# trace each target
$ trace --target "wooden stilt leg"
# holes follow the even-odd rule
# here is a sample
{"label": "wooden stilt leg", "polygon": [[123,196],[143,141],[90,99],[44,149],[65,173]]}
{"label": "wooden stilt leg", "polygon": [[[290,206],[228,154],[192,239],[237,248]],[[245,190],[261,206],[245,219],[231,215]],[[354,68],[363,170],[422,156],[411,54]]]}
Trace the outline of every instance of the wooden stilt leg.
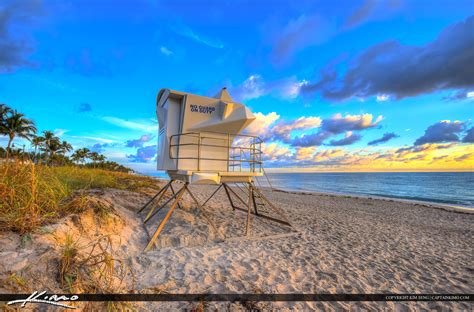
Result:
{"label": "wooden stilt leg", "polygon": [[[176,194],[173,188],[172,184],[170,184],[170,188],[172,192],[173,195],[177,195]],[[182,209],[180,204],[178,202],[178,208],[181,209]]]}
{"label": "wooden stilt leg", "polygon": [[[146,207],[154,201],[156,197],[157,197],[161,194],[166,191],[166,190],[172,182],[171,180],[170,182],[169,182],[159,190],[159,192],[155,195],[143,206],[140,209],[137,213],[141,213]],[[161,197],[160,198],[161,200]]]}
{"label": "wooden stilt leg", "polygon": [[[247,206],[247,203],[233,190],[228,186],[227,188],[231,193],[235,195],[240,202],[245,206],[243,207]],[[236,207],[235,204],[234,207]]]}
{"label": "wooden stilt leg", "polygon": [[176,198],[165,217],[158,227],[145,249],[145,251],[146,251],[150,250],[153,245],[155,241],[158,237],[164,226],[170,217],[178,203],[181,199],[186,189],[186,186],[183,186],[178,192]]}
{"label": "wooden stilt leg", "polygon": [[250,234],[250,228],[251,214],[252,196],[252,189],[249,185],[248,203],[247,221],[246,226],[246,233],[245,231],[246,236],[249,236]]}
{"label": "wooden stilt leg", "polygon": [[226,192],[228,198],[233,210],[235,211],[235,206],[230,195],[230,193],[229,193],[227,184],[223,183],[224,188]]}
{"label": "wooden stilt leg", "polygon": [[[252,191],[252,199],[254,207],[255,215],[259,216],[257,208],[257,205],[255,197],[255,191]],[[250,182],[249,184],[249,189],[254,187],[252,185]]]}
{"label": "wooden stilt leg", "polygon": [[212,220],[208,215],[204,208],[198,201],[194,195],[187,186],[185,186],[186,190],[192,198],[200,210],[203,214],[203,215],[209,223],[213,228],[214,231],[220,236],[222,240],[225,240],[225,238],[218,230],[216,226]]}
{"label": "wooden stilt leg", "polygon": [[[167,190],[171,184],[171,181],[167,186],[167,187],[160,195],[157,201],[158,205],[161,200],[162,200],[165,195],[167,191]],[[151,217],[153,212],[157,207],[159,205],[152,207],[148,213],[144,220],[144,223]]]}
{"label": "wooden stilt leg", "polygon": [[[159,207],[157,206],[152,209],[148,214],[144,220],[144,223],[148,222],[151,218],[155,215],[164,207],[174,199],[176,198],[177,194],[174,194],[169,198],[161,205]],[[156,210],[154,209],[157,207],[158,207]]]}

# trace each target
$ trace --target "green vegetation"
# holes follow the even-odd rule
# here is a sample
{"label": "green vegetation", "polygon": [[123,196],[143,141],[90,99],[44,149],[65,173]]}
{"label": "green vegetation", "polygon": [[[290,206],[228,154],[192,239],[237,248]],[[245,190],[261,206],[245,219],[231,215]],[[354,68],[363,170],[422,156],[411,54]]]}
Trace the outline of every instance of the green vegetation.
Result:
{"label": "green vegetation", "polygon": [[5,230],[12,230],[23,234],[30,232],[38,227],[71,213],[77,213],[88,207],[87,202],[79,199],[82,191],[90,189],[96,189],[113,188],[134,191],[139,191],[157,187],[156,182],[153,178],[93,168],[88,168],[73,166],[52,167],[39,164],[25,163],[18,161],[10,161],[0,164],[0,198],[4,199],[0,203],[0,229]]}
{"label": "green vegetation", "polygon": [[[50,131],[44,131],[41,136],[37,136],[34,122],[23,115],[1,104],[0,109],[0,136],[4,135],[8,137],[6,148],[0,147],[0,231],[13,231],[21,234],[22,245],[32,239],[32,232],[37,231],[41,233],[45,231],[44,226],[70,214],[79,213],[91,208],[97,218],[104,221],[113,211],[113,206],[103,204],[88,194],[87,190],[111,188],[142,192],[147,192],[151,189],[156,190],[158,186],[154,178],[134,175],[132,170],[112,161],[107,161],[105,156],[85,148],[75,149],[67,142],[62,140]],[[128,267],[119,259],[114,258],[110,235],[103,236],[83,245],[68,232],[64,237],[53,234],[60,248],[58,258],[58,279],[63,290],[73,293],[83,292],[90,293],[112,293],[123,288],[123,281],[127,274],[132,274]],[[135,308],[127,302],[115,302],[111,303],[86,303],[84,310],[131,311]],[[21,274],[13,273],[2,281],[19,290],[29,290],[28,282]],[[15,148],[14,142],[15,138],[24,138],[30,142],[33,152]]]}
{"label": "green vegetation", "polygon": [[[43,131],[43,136],[37,136],[37,129],[34,122],[15,110],[10,108],[4,104],[0,104],[0,136],[4,135],[8,137],[8,142],[6,148],[0,147],[0,158],[10,159],[11,157],[25,161],[27,160],[32,161],[36,164],[45,164],[49,166],[83,166],[91,168],[98,168],[106,170],[124,172],[132,172],[132,170],[112,161],[107,161],[105,156],[85,148],[76,149],[69,157],[67,154],[73,151],[72,145],[66,141],[62,141],[51,131]],[[18,137],[28,140],[34,150],[33,152],[25,152],[25,144],[22,149],[15,148],[13,141]]]}
{"label": "green vegetation", "polygon": [[[0,168],[0,229],[16,231],[22,234],[28,233],[47,223],[52,222],[68,214],[82,211],[91,206],[83,197],[84,191],[90,189],[114,188],[135,191],[157,187],[154,179],[131,174],[132,170],[114,162],[106,161],[106,157],[86,148],[78,149],[72,153],[70,157],[66,155],[72,151],[72,147],[67,141],[62,141],[50,131],[44,131],[42,136],[36,136],[36,128],[33,121],[26,118],[21,114],[1,104],[0,109],[0,135],[7,135],[9,139],[6,148],[0,148]],[[35,152],[28,153],[18,149],[14,149],[13,140],[17,137],[27,138],[30,142]],[[97,211],[101,213],[105,211],[99,207]]]}

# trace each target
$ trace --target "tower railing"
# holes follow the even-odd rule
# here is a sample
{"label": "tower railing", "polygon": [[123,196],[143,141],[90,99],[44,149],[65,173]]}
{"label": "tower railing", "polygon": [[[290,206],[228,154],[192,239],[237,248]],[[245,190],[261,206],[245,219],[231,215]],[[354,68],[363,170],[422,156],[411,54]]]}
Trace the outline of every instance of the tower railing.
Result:
{"label": "tower railing", "polygon": [[210,169],[202,164],[207,161],[222,163],[220,162],[224,162],[228,172],[242,172],[263,173],[262,148],[262,141],[259,137],[250,135],[208,132],[188,132],[171,135],[169,143],[169,158],[176,160],[176,169],[178,169],[180,160],[195,160],[192,170],[199,171],[223,171]]}

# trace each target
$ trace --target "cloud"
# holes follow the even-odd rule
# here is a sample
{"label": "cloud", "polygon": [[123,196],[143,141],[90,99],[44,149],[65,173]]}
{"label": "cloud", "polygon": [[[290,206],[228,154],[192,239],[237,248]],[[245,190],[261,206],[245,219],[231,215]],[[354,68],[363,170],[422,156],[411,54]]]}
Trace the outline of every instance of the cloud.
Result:
{"label": "cloud", "polygon": [[447,161],[449,156],[450,155],[443,155],[441,156],[433,157],[431,161],[431,163],[433,163],[441,161]]}
{"label": "cloud", "polygon": [[309,16],[304,14],[297,18],[289,21],[289,22],[283,29],[279,29],[278,34],[272,53],[272,60],[276,63],[280,63],[286,61],[295,53],[306,47],[319,44],[327,40],[333,32],[331,25],[325,19],[320,16],[314,15]]}
{"label": "cloud", "polygon": [[343,139],[337,140],[331,140],[328,145],[333,146],[343,146],[352,144],[360,140],[362,137],[360,134],[354,133],[350,131],[347,131]]}
{"label": "cloud", "polygon": [[464,130],[465,126],[464,122],[456,121],[452,122],[448,120],[444,120],[436,123],[428,127],[425,131],[424,135],[419,138],[415,141],[414,145],[422,145],[428,143],[459,142],[459,134]]}
{"label": "cloud", "polygon": [[345,23],[343,27],[347,29],[347,28],[351,28],[360,24],[366,20],[367,20],[370,15],[372,14],[377,4],[377,0],[364,0],[363,4],[354,11],[348,18]]}
{"label": "cloud", "polygon": [[288,147],[285,147],[280,145],[276,143],[265,143],[262,145],[263,159],[265,161],[284,161],[282,160],[287,159],[292,156],[290,155],[292,154]]}
{"label": "cloud", "polygon": [[26,59],[34,50],[34,45],[31,39],[26,33],[27,31],[25,27],[33,22],[42,12],[41,1],[25,0],[27,1],[10,1],[0,7],[0,73],[6,73],[15,71],[18,67],[34,65]]}
{"label": "cloud", "polygon": [[324,141],[333,135],[332,133],[324,131],[310,134],[305,134],[301,136],[297,137],[294,138],[291,143],[292,146],[301,147],[305,147],[322,145]]}
{"label": "cloud", "polygon": [[292,131],[310,130],[319,127],[321,123],[321,119],[319,117],[311,116],[307,117],[303,116],[292,120],[277,122],[281,116],[273,112],[266,114],[266,115],[259,112],[254,114],[256,118],[246,130],[246,133],[253,135],[257,135],[265,141],[280,141],[290,143],[291,141],[291,135]]}
{"label": "cloud", "polygon": [[171,50],[164,46],[161,46],[160,48],[160,52],[165,55],[168,56],[170,56],[174,54]]}
{"label": "cloud", "polygon": [[317,147],[312,146],[310,147],[303,147],[299,148],[296,150],[295,159],[299,161],[302,161],[309,160],[313,159],[315,151],[316,151]]}
{"label": "cloud", "polygon": [[441,32],[436,39],[422,46],[403,45],[394,40],[386,41],[370,47],[348,62],[347,67],[340,78],[332,64],[321,70],[321,78],[302,87],[301,91],[306,94],[315,92],[319,92],[323,98],[338,101],[354,97],[364,98],[383,94],[397,99],[429,93],[440,90],[451,90],[472,88],[474,84],[474,72],[471,68],[474,61],[474,37],[471,32],[474,27],[474,15],[465,20],[448,27]]}
{"label": "cloud", "polygon": [[387,142],[392,139],[399,137],[398,135],[392,132],[390,133],[386,133],[380,138],[369,142],[368,145],[376,145],[378,144]]}
{"label": "cloud", "polygon": [[92,152],[102,153],[105,149],[105,148],[110,146],[110,144],[108,143],[97,143],[93,145],[89,148]]}
{"label": "cloud", "polygon": [[467,130],[466,134],[463,139],[462,142],[469,143],[474,143],[474,127],[471,127],[471,128]]}
{"label": "cloud", "polygon": [[157,130],[157,124],[155,121],[153,122],[148,121],[150,120],[137,122],[133,121],[126,120],[119,118],[110,116],[106,116],[101,118],[103,120],[109,123],[119,127],[128,129],[137,130],[148,132],[158,131]]}
{"label": "cloud", "polygon": [[250,75],[246,80],[242,82],[239,86],[232,90],[232,94],[234,94],[237,100],[245,100],[257,98],[261,97],[263,95],[267,94],[262,77],[259,75]]}
{"label": "cloud", "polygon": [[427,158],[432,153],[439,150],[443,150],[451,148],[456,145],[454,143],[444,144],[431,144],[427,143],[422,145],[416,146],[411,146],[403,147],[388,151],[384,153],[380,153],[375,159],[382,159],[393,162],[408,162],[416,160],[423,160]]}
{"label": "cloud", "polygon": [[318,162],[325,161],[332,158],[339,158],[345,154],[345,151],[341,149],[329,149],[316,153],[314,156],[314,157],[313,161]]}
{"label": "cloud", "polygon": [[138,148],[135,155],[127,155],[127,158],[132,162],[134,162],[143,163],[152,161],[156,156],[157,154],[157,145],[152,145],[150,146],[142,147]]}
{"label": "cloud", "polygon": [[83,112],[87,112],[92,111],[92,106],[90,104],[86,103],[81,103],[78,108],[78,112],[82,113]]}
{"label": "cloud", "polygon": [[340,140],[333,140],[328,144],[336,146],[352,144],[362,138],[359,134],[352,133],[352,131],[361,131],[363,130],[377,127],[383,119],[383,116],[379,116],[374,120],[373,114],[353,115],[347,114],[343,117],[342,114],[338,113],[329,118],[322,120],[320,130],[315,133],[307,134],[291,139],[291,146],[297,146],[304,147],[316,145],[322,145],[325,140],[336,135],[343,133],[349,134],[349,136]]}
{"label": "cloud", "polygon": [[285,122],[281,122],[275,125],[272,129],[272,136],[274,140],[280,140],[284,142],[289,142],[291,138],[290,137],[292,131],[303,130],[309,130],[314,129],[320,127],[321,123],[321,118],[313,116],[305,117],[307,116],[303,116],[296,119],[289,121]]}
{"label": "cloud", "polygon": [[391,97],[385,94],[380,94],[382,95],[377,95],[376,100],[378,102],[384,102],[389,100],[390,98]]}
{"label": "cloud", "polygon": [[196,42],[213,48],[222,49],[224,48],[224,46],[219,40],[207,37],[203,35],[198,34],[192,30],[192,29],[185,25],[181,23],[179,24],[174,25],[173,30],[177,34],[182,36],[193,40]]}
{"label": "cloud", "polygon": [[462,162],[467,160],[472,159],[474,160],[474,153],[468,153],[466,154],[465,154],[455,158],[455,161]]}
{"label": "cloud", "polygon": [[253,114],[256,118],[245,130],[245,132],[251,135],[255,135],[260,137],[265,140],[271,133],[270,128],[280,117],[276,112],[273,112],[266,114],[259,112]]}
{"label": "cloud", "polygon": [[460,90],[457,91],[448,96],[445,96],[443,99],[450,101],[454,101],[467,100],[465,99],[474,101],[474,91]]}
{"label": "cloud", "polygon": [[146,135],[142,135],[139,139],[129,140],[125,142],[126,147],[143,147],[143,144],[148,142],[152,140],[154,136],[150,134],[144,134]]}
{"label": "cloud", "polygon": [[383,116],[378,116],[374,121],[373,118],[374,118],[372,114],[354,115],[347,114],[344,117],[339,113],[328,119],[324,119],[322,123],[322,130],[336,134],[343,133],[349,131],[354,131],[377,127],[379,123],[383,120]]}
{"label": "cloud", "polygon": [[445,144],[426,144],[419,146],[409,146],[387,150],[375,150],[371,148],[346,150],[342,148],[325,149],[313,146],[290,148],[275,142],[270,144],[265,148],[263,157],[266,162],[266,166],[270,168],[282,167],[290,168],[294,171],[300,169],[304,171],[315,169],[354,170],[380,170],[403,169],[431,169],[435,168],[442,169],[454,168],[463,169],[470,169],[469,163],[474,157],[471,146],[453,143]]}
{"label": "cloud", "polygon": [[[315,116],[304,116],[290,120],[280,120],[280,115],[273,112],[267,114],[255,113],[256,119],[246,130],[246,134],[257,135],[267,141],[279,141],[297,147],[305,147],[322,145],[325,140],[342,133],[357,131],[378,127],[383,118],[381,115],[374,119],[372,114],[353,115],[347,114],[343,116],[340,114],[336,114],[329,118],[325,119]],[[358,134],[354,133],[351,137],[344,140],[338,143],[355,142],[361,138]],[[302,131],[307,132],[297,136]],[[317,133],[311,131],[318,129]],[[333,143],[338,144],[335,140]]]}
{"label": "cloud", "polygon": [[396,154],[405,155],[409,153],[416,153],[430,151],[441,149],[446,149],[451,147],[455,145],[453,143],[447,144],[431,144],[427,143],[429,144],[425,144],[418,146],[414,146],[404,147],[396,149]]}
{"label": "cloud", "polygon": [[79,139],[82,141],[86,140],[87,141],[97,142],[104,143],[112,143],[116,142],[114,140],[97,137],[89,136],[69,136],[69,137],[77,139]]}
{"label": "cloud", "polygon": [[266,82],[261,75],[253,74],[236,87],[231,87],[231,92],[236,100],[241,101],[254,99],[268,95],[273,95],[285,99],[291,99],[295,98],[299,95],[301,87],[309,83],[305,80],[298,81],[295,77],[291,77],[277,80],[270,82]]}
{"label": "cloud", "polygon": [[70,131],[66,129],[57,128],[56,130],[55,128],[53,132],[55,136],[61,137],[66,133]]}

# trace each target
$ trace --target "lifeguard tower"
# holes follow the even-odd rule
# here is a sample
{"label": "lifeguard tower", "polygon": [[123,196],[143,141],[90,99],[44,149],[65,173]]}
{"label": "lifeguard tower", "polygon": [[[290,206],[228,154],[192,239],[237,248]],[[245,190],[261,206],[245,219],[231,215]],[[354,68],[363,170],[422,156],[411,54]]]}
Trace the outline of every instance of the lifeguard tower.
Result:
{"label": "lifeguard tower", "polygon": [[[290,226],[289,222],[263,213],[259,213],[259,206],[268,206],[282,216],[282,212],[271,203],[254,184],[255,177],[263,176],[262,149],[262,140],[256,136],[242,134],[242,131],[256,118],[244,104],[234,102],[224,87],[215,97],[208,97],[167,89],[161,89],[158,94],[156,104],[156,111],[159,124],[157,170],[166,170],[171,180],[138,212],[150,208],[143,222],[146,223],[165,206],[171,203],[170,208],[149,241],[146,250],[150,249],[168,220],[184,195],[187,192],[206,217],[204,206],[220,189],[224,188],[232,209],[247,212],[246,235],[250,233],[251,214],[279,223]],[[210,184],[218,186],[214,193],[201,205],[189,188],[188,184]],[[230,184],[239,187],[247,197],[247,202],[233,190]],[[235,205],[233,197],[244,205],[246,209]],[[180,190],[174,191],[173,184],[181,184]],[[207,216],[206,218],[217,233],[217,228]],[[165,193],[169,190],[173,194],[165,200]]]}

